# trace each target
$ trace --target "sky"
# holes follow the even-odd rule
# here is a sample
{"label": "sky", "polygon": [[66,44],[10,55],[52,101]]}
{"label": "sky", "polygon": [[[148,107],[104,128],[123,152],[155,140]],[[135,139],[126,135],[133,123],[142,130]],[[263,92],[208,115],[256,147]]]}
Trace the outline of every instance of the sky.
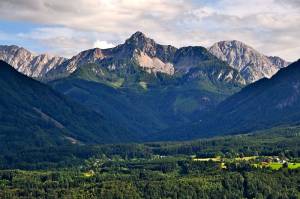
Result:
{"label": "sky", "polygon": [[178,47],[193,45],[208,47],[219,41],[226,40],[240,40],[266,55],[279,56],[289,61],[294,61],[300,58],[300,0],[25,0],[0,0],[0,45],[18,45],[26,48],[35,53],[47,53],[66,57],[70,57],[84,50],[96,47],[103,48],[109,48],[122,43],[136,31],[140,31],[160,44],[169,44]]}

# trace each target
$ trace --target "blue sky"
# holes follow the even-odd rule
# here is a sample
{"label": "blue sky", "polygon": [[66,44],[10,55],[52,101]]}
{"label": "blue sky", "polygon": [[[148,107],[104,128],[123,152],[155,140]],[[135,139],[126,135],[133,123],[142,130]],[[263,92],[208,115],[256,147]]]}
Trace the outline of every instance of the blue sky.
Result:
{"label": "blue sky", "polygon": [[18,21],[0,20],[0,28],[1,26],[0,33],[0,44],[3,45],[14,45],[23,46],[33,51],[37,52],[41,52],[45,51],[45,48],[33,41],[28,40],[20,38],[18,35],[21,33],[27,33],[41,26],[40,24],[34,24],[29,22],[23,21]]}
{"label": "blue sky", "polygon": [[114,46],[121,43],[132,34],[138,30],[143,32],[160,43],[173,45],[177,47],[189,45],[199,45],[207,47],[220,40],[240,40],[267,55],[273,55],[280,56],[290,61],[300,58],[300,6],[300,0],[215,0],[85,0],[73,0],[71,4],[69,1],[53,0],[0,0],[1,11],[0,16],[0,44],[13,44],[22,46],[36,53],[47,52],[51,54],[69,57],[85,49],[96,47],[105,48]]}

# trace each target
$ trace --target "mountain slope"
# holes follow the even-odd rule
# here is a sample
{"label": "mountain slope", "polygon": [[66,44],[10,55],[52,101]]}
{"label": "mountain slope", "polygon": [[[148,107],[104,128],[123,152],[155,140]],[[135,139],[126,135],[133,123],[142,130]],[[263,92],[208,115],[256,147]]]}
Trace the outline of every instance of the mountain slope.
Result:
{"label": "mountain slope", "polygon": [[176,139],[190,139],[203,136],[222,134],[229,134],[242,133],[282,125],[298,125],[300,122],[300,82],[299,78],[300,74],[300,59],[298,61],[281,70],[270,79],[263,79],[251,84],[227,99],[223,102],[213,111],[203,117],[201,121],[193,124],[167,130],[163,135],[158,135],[157,139],[168,139],[173,136]]}
{"label": "mountain slope", "polygon": [[[263,79],[245,88],[240,92],[229,98],[219,105],[218,109],[218,113],[223,118],[227,117],[224,123],[228,120],[228,126],[230,130],[232,128],[231,132],[243,131],[253,129],[257,129],[284,124],[291,124],[300,122],[300,83],[299,79],[300,73],[300,60],[283,69],[282,69],[274,76],[270,79]],[[237,128],[233,126],[234,121],[238,122]]]}
{"label": "mountain slope", "polygon": [[35,78],[42,79],[48,71],[49,71],[54,67],[63,63],[66,59],[62,57],[59,57],[51,56],[47,54],[35,55],[27,50],[23,48],[16,46],[12,46],[0,45],[0,60],[2,60],[10,64],[11,65],[20,72],[28,76]]}
{"label": "mountain slope", "polygon": [[234,40],[232,41],[222,41],[215,43],[212,47],[208,48],[211,53],[220,59],[227,62],[229,65],[238,70],[248,83],[254,82],[260,79],[265,77],[270,78],[280,69],[287,66],[289,63],[278,57],[269,57],[262,54],[257,51],[251,47],[239,41]]}
{"label": "mountain slope", "polygon": [[0,148],[3,150],[16,150],[21,148],[57,146],[73,143],[81,144],[90,143],[107,143],[128,141],[133,139],[130,133],[124,129],[119,127],[116,121],[110,121],[95,112],[89,111],[82,106],[68,99],[62,95],[56,92],[47,86],[39,82],[19,73],[5,62],[0,61],[0,93]]}

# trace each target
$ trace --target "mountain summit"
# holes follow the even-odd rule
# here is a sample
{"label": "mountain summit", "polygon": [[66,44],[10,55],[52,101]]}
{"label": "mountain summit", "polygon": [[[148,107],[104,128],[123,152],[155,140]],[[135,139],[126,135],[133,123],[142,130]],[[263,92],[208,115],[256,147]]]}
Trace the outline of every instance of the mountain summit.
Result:
{"label": "mountain summit", "polygon": [[129,38],[125,41],[125,44],[130,45],[132,45],[136,47],[136,48],[143,49],[146,45],[150,46],[150,45],[154,46],[155,45],[155,41],[153,39],[147,38],[145,34],[139,31],[138,31],[135,33]]}
{"label": "mountain summit", "polygon": [[248,83],[251,83],[265,77],[268,78],[272,77],[280,68],[286,67],[289,63],[278,57],[269,57],[262,54],[257,51],[253,48],[239,41],[234,40],[230,41],[222,41],[215,43],[212,47],[208,48],[211,53],[220,59],[228,63],[229,65],[238,70]]}

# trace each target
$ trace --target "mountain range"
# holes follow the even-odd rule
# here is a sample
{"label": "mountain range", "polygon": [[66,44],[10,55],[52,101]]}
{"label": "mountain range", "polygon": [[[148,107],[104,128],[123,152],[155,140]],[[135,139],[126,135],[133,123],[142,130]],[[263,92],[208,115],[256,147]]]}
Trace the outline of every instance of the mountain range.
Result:
{"label": "mountain range", "polygon": [[[227,41],[219,42],[207,49],[200,46],[192,46],[177,48],[170,45],[162,45],[140,32],[136,32],[122,44],[110,49],[91,49],[81,52],[69,59],[45,55],[36,55],[22,48],[15,46],[0,46],[0,59],[6,62],[1,62],[0,69],[1,93],[0,102],[0,135],[4,138],[3,147],[15,147],[19,141],[23,139],[35,146],[48,145],[110,143],[167,140],[182,140],[229,133],[241,133],[282,124],[286,125],[298,123],[298,82],[297,78],[299,61],[287,67],[289,63],[278,57],[269,57],[238,41]],[[9,145],[4,143],[13,143]]]}
{"label": "mountain range", "polygon": [[114,48],[105,50],[93,49],[80,53],[48,73],[48,77],[59,72],[64,78],[48,82],[53,88],[91,109],[108,116],[113,120],[120,121],[131,130],[140,134],[150,133],[171,127],[175,123],[182,124],[197,120],[205,112],[214,107],[222,100],[241,89],[245,83],[239,72],[209,53],[204,47],[186,47],[178,49],[174,47],[157,44],[154,40],[147,38],[142,32],[137,32],[122,44]]}
{"label": "mountain range", "polygon": [[[170,45],[162,45],[158,44],[152,39],[148,38],[141,32],[136,32],[124,43],[114,48],[106,49],[102,49],[96,48],[83,51],[69,59],[61,57],[51,56],[47,54],[36,55],[21,47],[0,45],[0,59],[10,64],[20,72],[28,76],[36,78],[43,81],[48,81],[66,77],[75,71],[79,67],[88,63],[92,63],[103,64],[105,61],[106,67],[110,70],[117,70],[122,67],[124,59],[130,59],[138,64],[137,65],[149,73],[164,73],[170,75],[175,75],[179,71],[183,72],[198,64],[197,56],[193,57],[193,51],[203,48],[199,46],[178,48]],[[273,56],[266,56],[249,46],[239,41],[234,40],[232,41],[221,41],[208,48],[209,52],[209,56],[215,56],[219,59],[226,62],[231,67],[239,71],[244,80],[240,80],[240,83],[245,84],[251,83],[265,77],[269,78],[273,75],[280,69],[291,64],[279,57]],[[204,54],[199,61],[203,62]]]}

